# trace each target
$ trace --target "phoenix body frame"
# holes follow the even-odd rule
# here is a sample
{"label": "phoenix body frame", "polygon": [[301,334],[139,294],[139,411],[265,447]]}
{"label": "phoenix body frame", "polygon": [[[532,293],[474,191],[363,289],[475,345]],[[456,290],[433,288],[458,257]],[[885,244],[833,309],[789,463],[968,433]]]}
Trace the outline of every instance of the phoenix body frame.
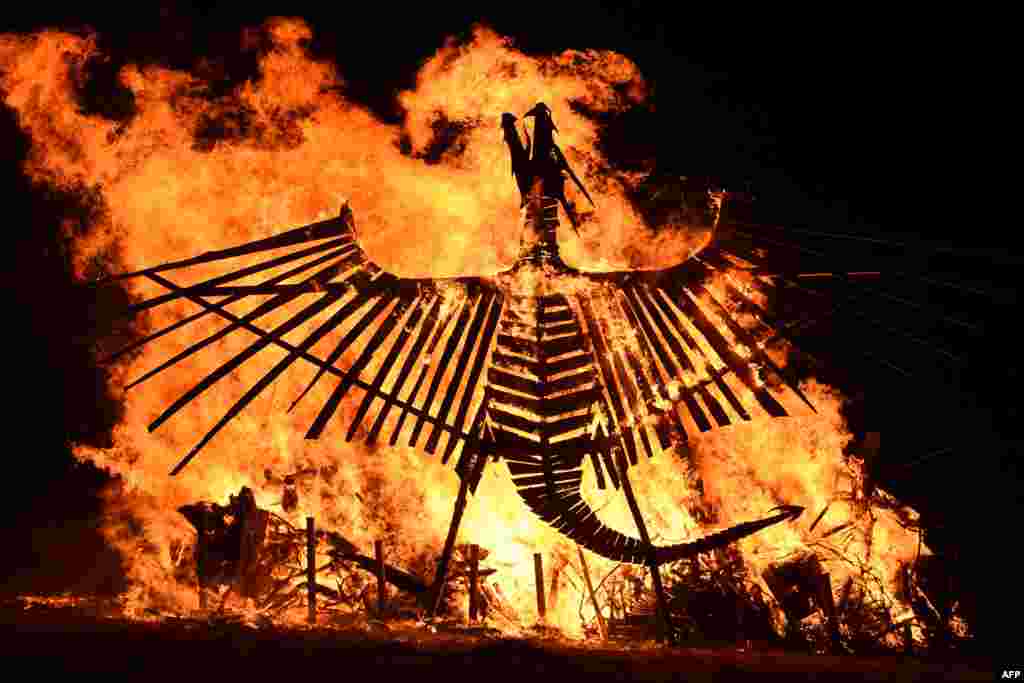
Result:
{"label": "phoenix body frame", "polygon": [[[174,356],[129,386],[133,386],[236,331],[255,333],[258,339],[185,392],[149,425],[152,431],[260,351],[276,346],[287,354],[231,407],[171,472],[179,473],[227,424],[296,362],[312,364],[319,371],[293,407],[327,374],[337,381],[305,435],[318,440],[332,420],[349,417],[339,407],[353,392],[362,396],[348,422],[345,440],[405,442],[454,465],[466,489],[474,492],[486,462],[504,459],[521,498],[543,520],[584,547],[612,560],[655,565],[718,548],[773,524],[795,518],[802,509],[783,505],[775,515],[741,524],[688,543],[653,547],[638,518],[642,539],[608,528],[580,495],[584,467],[592,467],[599,487],[623,488],[635,508],[626,471],[641,460],[666,452],[686,459],[689,436],[740,421],[812,412],[809,400],[704,285],[715,270],[725,269],[729,262],[712,246],[675,267],[655,271],[585,272],[569,267],[559,256],[557,229],[560,203],[574,228],[579,219],[564,190],[566,175],[591,199],[554,141],[555,127],[548,108],[540,103],[526,115],[535,118],[533,141],[522,142],[512,114],[501,117],[523,203],[519,258],[512,267],[492,277],[401,278],[384,271],[369,260],[356,239],[354,215],[347,203],[338,217],[235,247],[117,277],[147,277],[169,292],[130,307],[133,314],[183,298],[227,322],[219,332]],[[268,260],[186,287],[175,285],[163,272],[267,253]],[[272,330],[261,327],[258,320],[301,298],[310,303]],[[349,329],[326,358],[311,354],[313,346],[343,325]],[[326,319],[298,343],[285,340],[289,333],[330,310]],[[298,265],[257,285],[232,284],[289,263]],[[243,316],[230,313],[225,306],[251,296],[266,299]],[[134,349],[165,334],[167,327],[132,345]],[[741,356],[723,330],[749,351]],[[357,356],[346,368],[340,361],[348,354]]]}

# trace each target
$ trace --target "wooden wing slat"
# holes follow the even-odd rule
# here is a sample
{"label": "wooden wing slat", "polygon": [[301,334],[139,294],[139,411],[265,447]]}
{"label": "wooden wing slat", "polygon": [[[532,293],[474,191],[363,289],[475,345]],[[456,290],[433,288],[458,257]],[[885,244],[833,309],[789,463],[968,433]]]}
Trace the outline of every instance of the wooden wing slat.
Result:
{"label": "wooden wing slat", "polygon": [[307,242],[343,236],[353,239],[350,221],[351,211],[345,206],[338,217],[290,230],[268,238],[257,240],[232,248],[207,252],[196,257],[167,263],[147,269],[117,275],[109,279],[112,281],[163,272],[169,270],[204,264],[231,258],[297,245]]}
{"label": "wooden wing slat", "polygon": [[[442,382],[445,372],[462,338],[474,307],[478,304],[481,295],[478,291],[466,299],[445,346],[440,359],[437,363],[435,371],[423,403],[423,415],[429,415],[435,398]],[[425,419],[421,416],[416,422],[408,443],[410,447],[415,447],[425,424]]]}
{"label": "wooden wing slat", "polygon": [[[666,303],[657,293],[644,288],[643,293],[647,302],[651,304],[649,309],[653,314],[656,324],[660,327],[665,338],[673,349],[674,357],[681,362],[685,361],[685,368],[697,375],[696,369],[687,352],[683,349],[676,336],[684,340],[695,353],[702,353],[697,344]],[[730,424],[729,418],[722,407],[707,389],[703,383],[697,383],[695,390],[718,425],[723,426]]]}
{"label": "wooden wing slat", "polygon": [[[456,394],[463,384],[463,376],[476,348],[476,344],[494,298],[494,294],[489,291],[483,291],[480,296],[479,301],[465,337],[465,342],[456,362],[455,367],[447,386],[437,414],[437,421],[441,423],[447,422]],[[424,448],[427,453],[434,455],[441,433],[436,427],[429,434]],[[474,386],[466,386],[464,394],[472,395]],[[447,368],[447,362],[443,359],[441,368]]]}
{"label": "wooden wing slat", "polygon": [[635,464],[637,460],[635,444],[632,438],[628,438],[625,432],[626,412],[615,381],[615,376],[608,360],[610,353],[594,313],[590,299],[585,294],[579,294],[577,299],[587,327],[591,342],[593,346],[605,389],[609,396],[614,417],[619,435],[619,439],[625,449],[631,463]]}
{"label": "wooden wing slat", "polygon": [[[462,310],[469,303],[464,301],[464,304],[452,307],[448,310],[440,324],[436,326],[434,333],[426,350],[421,356],[411,354],[407,360],[407,365],[410,369],[417,361],[421,362],[420,372],[407,401],[408,405],[415,405],[420,390],[428,372],[427,366],[422,363],[423,359],[431,359],[446,329],[457,312]],[[398,419],[390,438],[390,446],[396,445],[399,436],[402,431],[404,423],[409,411],[404,409]],[[424,413],[429,413],[429,405],[424,405]],[[397,389],[391,392],[397,395]]]}
{"label": "wooden wing slat", "polygon": [[[649,358],[649,363],[656,367],[654,359],[650,358],[652,349],[661,363],[661,367],[666,374],[662,376],[661,390],[665,396],[669,397],[668,383],[679,378],[675,363],[671,359],[668,351],[652,327],[649,319],[650,315],[634,288],[628,287],[624,289],[625,303],[642,334],[637,335],[642,340],[641,344]],[[694,422],[702,432],[710,428],[710,423],[691,392],[681,392],[682,400]],[[673,409],[674,424],[684,438],[689,438],[677,412]]]}
{"label": "wooden wing slat", "polygon": [[[202,310],[156,331],[104,358],[100,363],[109,363],[166,335],[173,332],[218,310],[222,310],[226,307],[243,299],[242,294],[223,299],[208,307],[204,301]],[[259,284],[268,285],[273,285],[281,283],[310,269],[321,265],[346,253],[349,248],[343,248],[326,254],[266,280]]]}
{"label": "wooden wing slat", "polygon": [[[354,381],[369,363],[373,355],[389,335],[404,314],[409,302],[407,298],[399,298],[396,306],[380,325],[346,374],[327,400],[308,431],[306,438],[313,439],[319,438],[328,421],[332,417],[344,397],[353,385]],[[328,364],[332,364],[362,335],[365,330],[387,307],[390,297],[382,294],[371,310],[346,334],[328,360]]]}
{"label": "wooden wing slat", "polygon": [[[314,274],[297,287],[301,289],[287,294],[279,294],[257,306],[250,312],[203,340],[194,344],[127,385],[126,389],[132,388],[236,331],[266,315],[288,304],[305,291],[312,292],[347,269],[347,259],[335,262]],[[150,273],[146,276],[165,287],[178,289],[170,281],[155,273]],[[191,293],[186,297],[196,303],[200,295]],[[337,299],[341,294],[331,294]]]}
{"label": "wooden wing slat", "polygon": [[[457,430],[461,430],[470,406],[475,389],[482,375],[482,371],[492,352],[492,344],[503,306],[503,298],[500,294],[496,294],[493,300],[490,313],[479,344],[479,349],[468,377],[466,389],[461,399],[457,414],[453,425]],[[457,443],[454,438],[449,440],[442,458],[442,463],[447,463],[453,453]],[[480,412],[469,433],[475,438],[479,427],[477,422],[484,413]],[[481,407],[485,410],[488,404],[487,393],[481,403]]]}
{"label": "wooden wing slat", "polygon": [[[346,441],[351,441],[361,424],[374,400],[380,392],[384,382],[421,319],[424,312],[427,296],[421,296],[416,299],[408,318],[375,376],[371,384],[372,390],[366,393],[355,414],[346,435]],[[368,435],[367,440],[371,440]]]}

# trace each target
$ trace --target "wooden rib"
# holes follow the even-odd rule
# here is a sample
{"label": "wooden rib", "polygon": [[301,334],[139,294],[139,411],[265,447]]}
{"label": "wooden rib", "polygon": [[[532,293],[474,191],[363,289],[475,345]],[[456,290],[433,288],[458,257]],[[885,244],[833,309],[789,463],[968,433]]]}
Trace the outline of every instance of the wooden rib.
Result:
{"label": "wooden rib", "polygon": [[[686,368],[696,376],[699,374],[686,351],[681,346],[679,339],[684,341],[697,353],[703,355],[703,352],[675,314],[657,292],[653,292],[641,287],[640,291],[650,303],[650,310],[665,339],[673,349],[675,360],[686,363]],[[694,388],[696,394],[700,396],[712,417],[721,426],[728,425],[730,421],[723,409],[703,384],[698,381]],[[696,421],[698,413],[693,413]],[[708,428],[713,427],[708,420]],[[684,375],[680,374],[681,380]]]}
{"label": "wooden rib", "polygon": [[[489,290],[483,290],[481,294],[476,310],[465,337],[465,341],[459,354],[454,370],[448,383],[437,414],[437,422],[446,423],[457,393],[460,388],[465,388],[464,395],[472,395],[475,386],[463,386],[463,376],[476,348],[478,338],[490,311],[495,295]],[[431,455],[435,452],[441,433],[435,426],[428,435],[424,450]]]}
{"label": "wooden rib", "polygon": [[[198,312],[150,334],[143,338],[127,346],[100,360],[100,364],[112,363],[116,359],[191,323],[202,318],[218,309],[222,309],[243,299],[242,295],[235,296],[226,298],[211,304],[211,308],[204,308]],[[271,285],[283,282],[307,270],[318,266],[342,255],[348,251],[345,247],[321,256],[309,262],[300,265],[284,273],[265,280],[262,284],[267,284]]]}
{"label": "wooden rib", "polygon": [[[368,325],[379,316],[394,298],[387,293],[366,291],[360,291],[354,298],[347,303],[345,309],[348,313],[338,322],[339,326],[350,316],[362,308],[370,299],[375,297],[376,301],[369,311],[345,334],[325,360],[323,365],[301,393],[294,400],[288,409],[290,413],[302,399],[316,384],[325,373],[324,368],[334,366],[344,353],[365,330]],[[315,438],[308,435],[307,438]]]}
{"label": "wooden rib", "polygon": [[[714,296],[708,289],[701,286],[699,290],[704,293],[715,308],[720,317],[725,323],[737,340],[749,348],[757,360],[768,367],[794,391],[797,395],[812,411],[816,412],[814,406],[796,383],[788,380],[782,370],[763,350],[746,330],[734,320],[727,310]],[[755,397],[761,402],[761,396],[755,393]],[[762,406],[767,408],[762,401]]]}
{"label": "wooden rib", "polygon": [[[324,295],[285,322],[267,333],[229,361],[223,364],[186,392],[152,422],[147,429],[151,432],[156,430],[179,410],[257,353],[271,344],[274,338],[280,338],[300,326],[337,301],[339,297],[335,295]],[[179,464],[175,472],[185,465]],[[152,277],[160,277],[153,274],[148,274]]]}
{"label": "wooden rib", "polygon": [[366,415],[376,396],[381,390],[384,382],[409,339],[419,323],[424,311],[424,305],[429,296],[421,296],[416,298],[408,317],[394,342],[388,354],[382,363],[371,384],[372,390],[366,393],[356,412],[345,437],[346,442],[351,441]]}
{"label": "wooden rib", "polygon": [[[461,340],[472,311],[478,304],[482,295],[478,293],[468,298],[464,304],[446,344],[439,361],[435,367],[435,371],[423,403],[423,413],[428,415],[447,368]],[[415,447],[425,422],[421,416],[416,422],[408,443],[410,447]]]}
{"label": "wooden rib", "polygon": [[[641,332],[642,347],[651,365],[657,365],[652,355],[652,350],[661,364],[662,389],[667,399],[671,401],[667,385],[676,378],[682,379],[664,344],[651,324],[652,315],[634,288],[628,287],[623,289],[626,302]],[[681,393],[681,398],[689,413],[691,424],[699,431],[705,431],[710,428],[710,424],[691,392],[688,390]],[[674,405],[672,411],[676,425],[684,439],[690,438]]]}
{"label": "wooden rib", "polygon": [[[623,440],[628,443],[638,438],[648,458],[653,457],[654,453],[647,431],[646,426],[640,418],[641,412],[638,408],[639,399],[634,384],[636,380],[627,370],[623,362],[624,350],[612,350],[612,366],[617,374],[618,381],[623,393],[623,403],[627,413],[627,422],[631,423],[629,429],[623,431]],[[605,316],[598,319],[598,324],[602,326],[602,336],[608,337],[607,325],[611,323],[614,313],[611,301],[606,297],[602,297]],[[629,451],[630,465],[636,465],[638,461],[635,451]]]}
{"label": "wooden rib", "polygon": [[[365,368],[404,314],[409,302],[408,298],[400,297],[394,309],[381,324],[330,396],[306,434],[306,439],[316,439],[320,437],[328,421],[333,415],[358,376]],[[333,365],[346,349],[363,334],[367,326],[383,312],[389,303],[390,296],[384,295],[353,329],[343,339],[327,361],[327,365]]]}
{"label": "wooden rib", "polygon": [[[744,370],[750,372],[750,365],[733,365],[718,351],[723,347],[726,353],[732,353],[735,357],[739,357],[725,339],[711,323],[709,318],[707,326],[697,325],[696,318],[704,312],[694,303],[697,313],[686,307],[679,307],[685,316],[681,318],[672,305],[681,306],[663,289],[658,289],[654,296],[660,295],[668,302],[675,324],[681,327],[692,325],[695,333],[703,336],[703,340],[708,346],[707,350],[697,341],[697,349],[705,360],[705,370],[714,387],[725,401],[721,408],[730,408],[739,420],[751,420],[750,414],[731,386],[726,381],[726,373],[716,372],[715,355],[719,356],[720,362],[733,373]],[[714,332],[725,345],[717,344],[706,335],[708,326],[714,328]]]}
{"label": "wooden rib", "polygon": [[[656,384],[660,394],[667,394],[664,377],[660,375],[656,360],[650,346],[647,336],[647,331],[632,308],[629,299],[627,286],[618,300],[618,304],[635,332],[638,346],[645,359],[645,363],[649,370],[650,376],[634,358],[631,361],[638,376],[646,379],[642,384],[644,398],[648,405],[654,405],[655,398],[649,384]],[[659,420],[655,429],[662,451],[671,448],[671,442],[664,424]],[[675,410],[669,409],[671,420],[685,440],[686,432]]]}
{"label": "wooden rib", "polygon": [[[491,354],[495,333],[503,306],[503,297],[498,293],[493,300],[491,311],[479,344],[479,349],[467,379],[465,392],[463,393],[453,426],[460,431],[470,406],[471,400],[485,364]],[[456,443],[455,439],[449,439],[441,463],[447,463],[454,451]],[[474,434],[472,427],[469,433]],[[482,405],[487,403],[486,399]]]}
{"label": "wooden rib", "polygon": [[430,334],[438,323],[438,316],[443,298],[439,296],[435,296],[430,309],[422,321],[415,342],[406,357],[395,381],[373,423],[367,435],[366,440],[369,444],[375,442],[391,409],[400,393],[416,361],[420,356],[420,352],[430,337]]}
{"label": "wooden rib", "polygon": [[275,236],[250,242],[244,245],[227,249],[207,252],[198,256],[145,269],[113,276],[105,281],[116,281],[142,275],[147,275],[184,267],[285,247],[312,241],[345,235],[351,236],[351,230],[344,217],[341,216],[287,231]]}
{"label": "wooden rib", "polygon": [[[465,439],[463,448],[455,468],[461,478],[470,472],[469,462],[473,456],[488,457],[493,446],[492,440],[484,435],[485,424],[490,404],[491,390],[490,386],[485,386],[484,394],[468,432],[469,436]],[[478,480],[470,483],[471,491],[475,493]],[[450,443],[455,443],[455,439],[450,439]]]}
{"label": "wooden rib", "polygon": [[765,410],[773,417],[785,417],[788,413],[775,397],[762,386],[758,385],[752,374],[750,364],[738,355],[725,338],[714,325],[689,291],[684,288],[673,287],[675,294],[674,299],[678,301],[682,310],[688,314],[691,321],[704,336],[717,354],[754,395]]}
{"label": "wooden rib", "polygon": [[[444,320],[435,329],[425,353],[421,355],[417,354],[415,347],[407,358],[403,373],[411,369],[412,365],[419,361],[432,358],[436,348],[445,331],[455,315],[456,311],[461,311],[467,304],[468,299],[453,307],[446,313]],[[420,369],[420,373],[410,393],[407,404],[411,406],[415,404],[419,391],[428,371],[427,366],[423,365]],[[405,419],[409,411],[403,410],[391,435],[389,442],[391,446],[396,445],[398,437],[402,430]],[[424,414],[428,413],[430,406],[425,406]],[[390,392],[397,397],[397,389]],[[404,383],[405,377],[399,376]],[[378,420],[384,419],[378,415]],[[386,411],[387,405],[382,413]]]}
{"label": "wooden rib", "polygon": [[[208,288],[215,287],[259,273],[322,251],[342,246],[338,251],[345,253],[352,252],[353,256],[357,255],[356,246],[347,239],[334,240],[293,253],[283,255],[267,261],[214,277],[199,283],[184,287],[179,292],[172,292],[149,299],[130,306],[124,311],[124,315],[131,316],[162,304],[170,302],[191,294],[197,294]],[[277,282],[266,282],[261,285],[266,286]],[[279,277],[274,280],[283,281]]]}
{"label": "wooden rib", "polygon": [[[631,391],[633,397],[635,418],[637,429],[646,436],[649,428],[645,418],[654,402],[654,397],[651,385],[654,381],[648,374],[648,370],[644,368],[628,345],[624,345],[622,351],[629,368],[633,371],[628,375],[636,389]],[[663,422],[658,419],[653,430],[657,438],[660,448],[664,450],[669,448],[671,443]],[[654,456],[654,450],[646,438],[645,443],[649,457]],[[633,324],[633,331],[639,341],[643,333]],[[625,308],[620,305],[621,311]],[[635,396],[639,391],[639,397]]]}
{"label": "wooden rib", "polygon": [[602,465],[597,453],[591,452],[589,455],[593,470],[594,470],[596,481],[598,489],[603,490],[607,488]]}
{"label": "wooden rib", "polygon": [[[270,337],[268,332],[257,327],[251,323],[244,322],[238,317],[224,310],[214,309],[214,305],[196,296],[195,301],[230,322],[239,324],[245,329],[261,338],[269,338],[272,344],[290,353],[296,353],[298,357],[320,369],[325,368],[328,373],[340,379],[344,377],[343,371],[333,365],[327,365],[319,358],[306,351],[302,351],[292,344],[279,337]],[[423,412],[405,401],[399,400],[396,396],[380,392],[376,394],[418,418]],[[375,391],[372,386],[362,380],[356,379],[355,385],[367,392]],[[457,438],[467,438],[466,434],[459,433],[447,425],[441,427]],[[151,273],[148,277],[159,278],[163,281],[163,286],[174,289],[176,285]],[[331,323],[327,322],[323,328],[329,331]],[[433,424],[433,418],[424,417]]]}
{"label": "wooden rib", "polygon": [[[157,374],[216,342],[229,334],[293,301],[299,294],[278,295],[261,304],[239,319],[201,341],[194,344],[127,385],[125,389],[129,389],[151,378]],[[345,260],[341,260],[319,271],[307,279],[301,286],[313,291],[324,282],[339,274],[345,266]],[[169,289],[178,289],[180,288],[156,273],[150,273],[146,276]],[[208,303],[196,294],[188,294],[188,299],[205,307]],[[339,298],[341,294],[332,294],[335,298]]]}
{"label": "wooden rib", "polygon": [[[343,314],[343,310],[339,310],[276,365],[267,373],[236,402],[203,438],[175,467],[171,472],[172,476],[176,474],[193,459],[206,444],[232,419],[238,414],[297,359],[303,353],[309,350],[315,343],[335,329],[347,316]],[[355,366],[347,371],[345,378],[359,374]],[[333,362],[328,365],[333,366]]]}
{"label": "wooden rib", "polygon": [[612,408],[609,412],[615,423],[618,439],[623,445],[632,463],[637,461],[633,439],[626,439],[624,431],[625,413],[612,370],[608,363],[608,351],[601,331],[597,324],[589,299],[585,294],[578,294],[577,298],[594,351],[604,387],[609,397]]}

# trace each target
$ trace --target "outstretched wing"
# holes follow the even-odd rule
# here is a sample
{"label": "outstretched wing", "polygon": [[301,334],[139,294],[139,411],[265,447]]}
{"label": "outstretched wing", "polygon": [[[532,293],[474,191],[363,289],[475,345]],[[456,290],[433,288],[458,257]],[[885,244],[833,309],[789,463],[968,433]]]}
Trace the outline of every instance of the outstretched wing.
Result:
{"label": "outstretched wing", "polygon": [[[794,415],[814,408],[800,387],[801,377],[813,377],[871,392],[878,414],[867,427],[870,432],[887,413],[911,417],[906,397],[912,393],[920,401],[933,399],[923,417],[963,414],[959,402],[939,406],[941,396],[951,396],[949,388],[978,382],[968,370],[982,358],[991,320],[1006,319],[1017,298],[1009,289],[994,286],[996,265],[988,260],[973,281],[968,278],[969,254],[851,234],[729,222],[719,230],[710,246],[678,266],[662,270],[585,274],[594,284],[577,297],[599,362],[610,406],[631,463],[636,452],[652,455],[688,435],[756,417]],[[934,443],[915,447],[940,454],[950,451],[940,430]],[[936,431],[924,424],[915,433]]]}
{"label": "outstretched wing", "polygon": [[[135,386],[232,334],[245,332],[256,335],[256,341],[220,365],[168,406],[148,427],[151,432],[257,354],[272,346],[286,355],[241,396],[171,471],[178,474],[232,420],[297,361],[315,366],[318,372],[305,390],[294,399],[293,408],[328,374],[336,383],[311,424],[305,437],[316,440],[334,418],[346,420],[346,441],[358,434],[370,443],[385,437],[382,433],[389,426],[392,446],[405,437],[410,446],[421,445],[431,455],[441,449],[444,463],[458,452],[458,472],[465,474],[470,456],[477,452],[483,417],[482,377],[503,305],[503,295],[488,281],[473,277],[438,280],[395,277],[369,261],[356,239],[352,212],[346,204],[338,217],[233,248],[208,253],[117,277],[145,277],[165,288],[167,293],[131,306],[132,315],[169,302],[187,300],[200,310],[114,354],[115,358],[208,315],[218,316],[226,324],[218,331],[177,354],[127,386]],[[266,259],[187,286],[179,286],[166,275],[169,271],[234,263],[236,258],[255,255]],[[342,335],[325,358],[313,353],[313,348],[333,333]],[[230,312],[233,303],[265,299],[243,315]],[[339,411],[342,401],[354,392],[362,396],[355,411]],[[294,341],[292,333],[322,319],[305,337]],[[273,274],[257,284],[236,284],[245,279]],[[278,319],[286,310],[290,315],[273,326],[265,326],[264,319]]]}
{"label": "outstretched wing", "polygon": [[[682,453],[690,436],[717,428],[762,417],[778,417],[811,413],[815,409],[792,374],[786,370],[785,349],[772,344],[773,331],[754,327],[721,288],[711,269],[703,260],[691,259],[678,266],[660,271],[632,271],[582,274],[588,284],[576,288],[572,299],[590,344],[608,408],[608,432],[626,454],[628,463],[635,466],[641,454],[651,457],[671,447]],[[613,470],[608,468],[614,486],[618,486]],[[597,477],[599,484],[605,479],[598,468]]]}

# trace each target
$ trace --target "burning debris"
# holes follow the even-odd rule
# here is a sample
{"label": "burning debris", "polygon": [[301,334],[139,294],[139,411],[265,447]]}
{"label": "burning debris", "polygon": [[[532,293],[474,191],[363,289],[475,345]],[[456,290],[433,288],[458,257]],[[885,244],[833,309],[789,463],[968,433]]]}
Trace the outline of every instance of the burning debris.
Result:
{"label": "burning debris", "polygon": [[[308,614],[360,614],[375,618],[421,619],[432,612],[438,588],[429,581],[383,560],[383,544],[376,543],[374,557],[364,554],[350,541],[334,531],[313,530],[311,517],[306,529],[298,528],[285,519],[256,506],[253,491],[245,487],[224,506],[207,502],[185,505],[178,510],[196,530],[196,542],[190,550],[201,609],[210,607],[220,614],[234,606],[254,609],[270,618],[306,606]],[[500,620],[518,625],[519,619],[492,578],[498,570],[479,564],[487,560],[490,551],[471,545],[456,545],[441,595],[439,617],[458,622]],[[216,605],[207,605],[211,594],[220,600]],[[385,583],[398,592],[389,596]]]}

